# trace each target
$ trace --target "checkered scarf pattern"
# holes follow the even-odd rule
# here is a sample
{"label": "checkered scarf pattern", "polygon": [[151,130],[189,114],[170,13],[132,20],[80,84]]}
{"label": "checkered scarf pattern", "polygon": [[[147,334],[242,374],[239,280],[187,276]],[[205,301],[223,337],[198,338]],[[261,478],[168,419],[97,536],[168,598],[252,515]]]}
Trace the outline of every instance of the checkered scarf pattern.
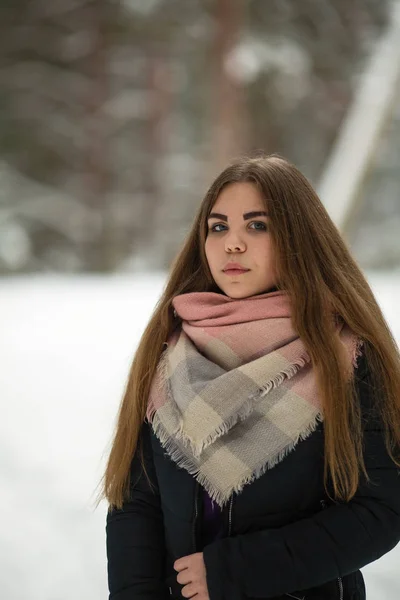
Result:
{"label": "checkered scarf pattern", "polygon": [[[234,492],[239,493],[245,485],[260,477],[265,471],[278,463],[295,448],[298,442],[308,437],[322,419],[322,408],[310,359],[304,345],[291,324],[289,299],[285,292],[276,291],[244,299],[234,299],[218,293],[206,292],[183,294],[174,298],[173,305],[182,322],[181,327],[171,336],[163,353],[150,391],[147,418],[164,448],[173,461],[193,475],[218,505],[223,506]],[[340,325],[337,329],[350,366],[355,364],[358,353],[358,341],[346,326]]]}

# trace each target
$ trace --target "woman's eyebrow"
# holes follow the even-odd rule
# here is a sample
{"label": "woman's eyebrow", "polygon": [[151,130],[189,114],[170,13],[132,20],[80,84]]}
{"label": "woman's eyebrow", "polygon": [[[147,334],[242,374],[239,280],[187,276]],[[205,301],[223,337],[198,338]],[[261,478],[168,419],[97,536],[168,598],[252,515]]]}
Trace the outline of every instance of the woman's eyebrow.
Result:
{"label": "woman's eyebrow", "polygon": [[[253,211],[243,214],[243,218],[244,220],[248,220],[257,217],[263,216],[267,217],[269,215],[264,211]],[[209,219],[213,218],[218,219],[227,222],[228,220],[228,216],[220,213],[211,212],[208,218]]]}
{"label": "woman's eyebrow", "polygon": [[246,220],[251,219],[257,217],[263,216],[267,217],[269,215],[264,211],[253,211],[251,212],[250,212],[243,214],[243,219]]}

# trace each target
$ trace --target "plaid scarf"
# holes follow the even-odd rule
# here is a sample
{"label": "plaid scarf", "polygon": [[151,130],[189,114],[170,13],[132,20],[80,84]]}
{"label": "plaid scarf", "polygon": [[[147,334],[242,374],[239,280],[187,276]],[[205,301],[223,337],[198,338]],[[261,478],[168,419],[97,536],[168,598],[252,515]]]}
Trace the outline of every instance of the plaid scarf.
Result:
{"label": "plaid scarf", "polygon": [[[173,305],[183,324],[168,340],[151,387],[147,415],[156,435],[172,460],[192,474],[218,504],[222,507],[234,492],[239,493],[245,485],[260,477],[265,471],[278,463],[302,440],[308,437],[322,419],[322,408],[309,355],[303,343],[292,327],[289,299],[285,292],[275,291],[244,299],[234,299],[218,293],[206,292],[183,294],[174,298]],[[355,365],[359,350],[358,340],[346,326],[338,323],[337,328],[351,370]]]}

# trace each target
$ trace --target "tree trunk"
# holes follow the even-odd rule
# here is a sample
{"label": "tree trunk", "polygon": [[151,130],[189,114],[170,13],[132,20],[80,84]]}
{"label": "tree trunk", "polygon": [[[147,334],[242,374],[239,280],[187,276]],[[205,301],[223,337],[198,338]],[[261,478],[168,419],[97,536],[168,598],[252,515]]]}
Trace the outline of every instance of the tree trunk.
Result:
{"label": "tree trunk", "polygon": [[231,160],[246,150],[247,144],[245,137],[245,107],[244,92],[240,80],[240,74],[235,73],[232,57],[232,52],[238,44],[243,23],[245,9],[243,0],[216,0],[215,25],[216,23],[215,39],[211,64],[214,65],[213,77],[214,81],[212,88],[214,92],[211,96],[213,109],[214,147],[214,164],[218,169],[222,168]]}

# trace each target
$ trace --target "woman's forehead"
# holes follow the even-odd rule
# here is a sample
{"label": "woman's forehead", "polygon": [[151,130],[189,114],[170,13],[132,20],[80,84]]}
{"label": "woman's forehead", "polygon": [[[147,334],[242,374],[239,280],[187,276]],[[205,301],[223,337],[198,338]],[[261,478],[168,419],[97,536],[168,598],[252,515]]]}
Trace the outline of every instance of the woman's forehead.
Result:
{"label": "woman's forehead", "polygon": [[233,183],[226,186],[219,194],[212,208],[212,211],[224,212],[223,210],[231,212],[247,211],[265,208],[265,202],[261,193],[255,184],[248,182],[244,182],[242,183]]}

